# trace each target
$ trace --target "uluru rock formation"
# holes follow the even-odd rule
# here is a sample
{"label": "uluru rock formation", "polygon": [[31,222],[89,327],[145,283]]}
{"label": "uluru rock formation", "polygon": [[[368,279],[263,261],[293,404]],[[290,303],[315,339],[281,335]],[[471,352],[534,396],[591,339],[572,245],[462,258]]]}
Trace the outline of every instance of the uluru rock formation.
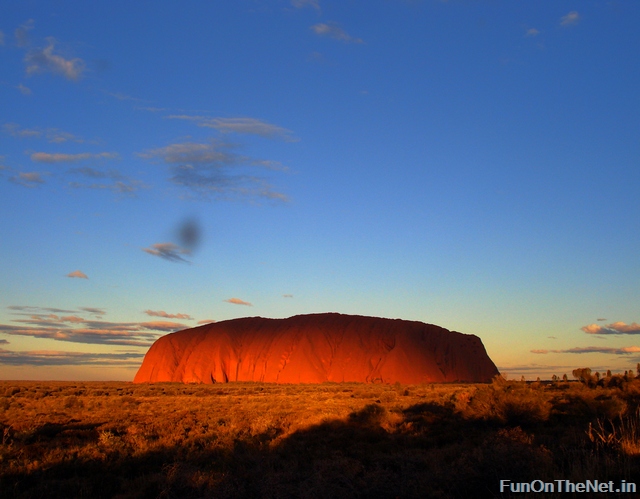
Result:
{"label": "uluru rock formation", "polygon": [[236,381],[252,381],[286,383],[355,382],[413,383],[466,381],[471,382],[488,382],[499,372],[477,336],[464,334],[421,322],[330,313],[292,316],[286,319],[273,319],[254,317],[229,320],[180,331],[160,337],[148,351],[134,379],[134,383],[153,382],[213,383]]}

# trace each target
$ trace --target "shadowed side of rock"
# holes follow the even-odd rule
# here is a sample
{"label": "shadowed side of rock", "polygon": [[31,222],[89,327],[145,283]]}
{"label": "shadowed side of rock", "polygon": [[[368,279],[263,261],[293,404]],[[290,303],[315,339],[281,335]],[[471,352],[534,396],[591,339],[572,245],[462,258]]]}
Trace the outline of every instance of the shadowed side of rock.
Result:
{"label": "shadowed side of rock", "polygon": [[257,317],[229,320],[172,333],[158,339],[149,350],[133,382],[159,382],[212,383],[236,381],[252,381],[286,383],[354,382],[414,383],[467,381],[472,382],[489,382],[498,372],[479,338],[420,322],[328,313],[295,316],[287,319],[268,319]]}

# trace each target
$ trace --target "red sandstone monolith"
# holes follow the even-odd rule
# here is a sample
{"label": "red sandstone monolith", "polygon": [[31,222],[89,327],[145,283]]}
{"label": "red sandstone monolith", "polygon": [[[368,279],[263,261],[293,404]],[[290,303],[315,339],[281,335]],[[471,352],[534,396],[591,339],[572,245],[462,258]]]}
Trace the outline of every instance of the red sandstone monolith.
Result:
{"label": "red sandstone monolith", "polygon": [[229,320],[180,331],[159,338],[151,347],[134,379],[136,383],[151,382],[214,383],[236,381],[253,381],[283,383],[372,382],[415,384],[429,382],[489,382],[498,372],[479,338],[421,322],[330,313],[293,316],[284,320],[255,317]]}

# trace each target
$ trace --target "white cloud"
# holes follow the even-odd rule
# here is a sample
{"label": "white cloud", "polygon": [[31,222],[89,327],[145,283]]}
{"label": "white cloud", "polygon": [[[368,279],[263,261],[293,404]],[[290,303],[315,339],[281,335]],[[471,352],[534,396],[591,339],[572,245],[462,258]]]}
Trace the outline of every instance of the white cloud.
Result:
{"label": "white cloud", "polygon": [[563,26],[568,26],[576,24],[579,22],[581,17],[577,11],[570,11],[567,15],[563,16],[560,23]]}
{"label": "white cloud", "polygon": [[540,32],[540,31],[534,28],[531,28],[527,30],[525,36],[530,37],[534,37],[541,33]]}
{"label": "white cloud", "polygon": [[78,58],[72,59],[66,59],[60,55],[53,53],[55,44],[54,38],[47,38],[48,46],[43,49],[35,49],[29,52],[25,57],[25,62],[27,65],[26,71],[28,75],[45,72],[49,72],[62,75],[69,80],[78,80],[84,70],[84,61]]}
{"label": "white cloud", "polygon": [[311,28],[316,34],[320,36],[324,36],[341,41],[347,43],[355,43],[359,44],[363,43],[363,40],[359,38],[355,38],[350,35],[340,27],[337,23],[330,22],[328,23],[319,23],[315,25],[311,26]]}

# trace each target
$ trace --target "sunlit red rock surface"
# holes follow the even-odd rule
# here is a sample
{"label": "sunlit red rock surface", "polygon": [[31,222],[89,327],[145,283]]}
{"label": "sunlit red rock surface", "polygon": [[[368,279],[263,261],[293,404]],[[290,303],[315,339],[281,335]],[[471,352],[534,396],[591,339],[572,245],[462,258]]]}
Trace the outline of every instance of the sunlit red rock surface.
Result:
{"label": "sunlit red rock surface", "polygon": [[179,331],[160,338],[152,345],[133,382],[161,382],[210,383],[236,381],[255,381],[285,383],[362,382],[407,383],[468,381],[473,382],[489,382],[498,372],[478,337],[450,331],[437,326],[414,321],[327,313],[295,316],[287,319],[271,319],[256,317],[230,320]]}

